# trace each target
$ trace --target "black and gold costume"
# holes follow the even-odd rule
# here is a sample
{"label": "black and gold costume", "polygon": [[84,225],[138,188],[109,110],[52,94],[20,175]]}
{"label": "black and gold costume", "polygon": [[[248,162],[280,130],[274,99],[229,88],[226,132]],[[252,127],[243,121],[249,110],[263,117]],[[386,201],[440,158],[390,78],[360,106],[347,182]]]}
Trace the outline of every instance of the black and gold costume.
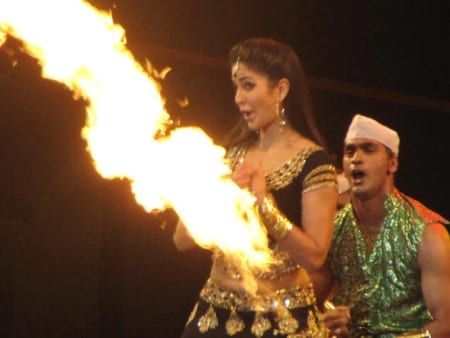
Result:
{"label": "black and gold costume", "polygon": [[[280,337],[295,338],[310,337],[319,338],[328,336],[328,331],[319,320],[314,292],[310,281],[308,277],[304,285],[295,285],[287,289],[281,289],[269,294],[259,294],[253,296],[244,292],[223,289],[211,280],[206,283],[186,325],[182,338],[195,337],[215,338],[220,337]],[[275,199],[279,209],[294,225],[301,226],[301,201],[303,193],[323,187],[337,187],[336,176],[336,171],[327,153],[319,147],[304,149],[299,152],[274,172],[266,175],[267,188]],[[291,260],[288,253],[280,249],[276,241],[271,238],[270,246],[281,263],[271,269],[269,273],[258,275],[260,279],[277,279],[296,270],[302,270],[307,275],[303,268]],[[235,147],[230,150],[228,156],[232,170],[244,159],[246,147]],[[226,258],[223,254],[216,252],[212,255],[214,260],[223,260],[223,264],[229,276],[236,278],[240,276],[238,268],[226,262]]]}

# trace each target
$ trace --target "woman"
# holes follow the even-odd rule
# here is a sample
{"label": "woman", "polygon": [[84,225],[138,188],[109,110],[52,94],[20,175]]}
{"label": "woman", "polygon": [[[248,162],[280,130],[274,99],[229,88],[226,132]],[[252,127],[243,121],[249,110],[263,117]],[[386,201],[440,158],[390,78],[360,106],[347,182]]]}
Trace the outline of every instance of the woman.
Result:
{"label": "woman", "polygon": [[[335,167],[322,146],[321,138],[315,125],[301,64],[294,50],[285,44],[269,39],[251,39],[239,43],[232,48],[229,55],[232,81],[235,88],[235,102],[240,112],[240,121],[231,134],[228,157],[233,173],[233,180],[241,187],[254,193],[263,225],[269,234],[270,244],[281,263],[267,273],[257,276],[257,296],[252,296],[246,293],[237,267],[231,264],[224,255],[215,251],[209,279],[201,291],[199,299],[187,323],[182,337],[326,337],[328,333],[318,319],[315,297],[307,271],[318,269],[324,262],[332,235],[333,220],[337,201],[337,188]],[[179,223],[174,234],[174,242],[179,250],[185,250],[196,245],[184,225]]]}

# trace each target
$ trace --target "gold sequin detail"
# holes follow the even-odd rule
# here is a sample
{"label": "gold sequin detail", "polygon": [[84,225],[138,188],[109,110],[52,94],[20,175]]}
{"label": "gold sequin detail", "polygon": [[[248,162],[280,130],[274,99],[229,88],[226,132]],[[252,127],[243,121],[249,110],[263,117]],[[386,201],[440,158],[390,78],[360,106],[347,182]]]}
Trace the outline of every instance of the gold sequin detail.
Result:
{"label": "gold sequin detail", "polygon": [[[289,185],[301,172],[309,156],[314,152],[323,150],[323,147],[315,146],[317,147],[304,148],[291,158],[282,164],[278,169],[271,173],[266,175],[267,190],[279,190]],[[242,162],[247,151],[246,146],[237,146],[232,148],[228,152],[227,157],[231,169],[233,170],[238,164]],[[325,184],[337,187],[336,177],[334,175],[329,181],[324,177],[318,178],[323,181],[316,183],[324,186]],[[333,170],[335,174],[335,168],[331,165],[323,165],[318,167],[320,172]],[[303,188],[309,189],[309,185]],[[314,175],[317,175],[317,170]],[[315,172],[316,169],[312,171]]]}
{"label": "gold sequin detail", "polygon": [[332,165],[328,164],[324,164],[317,167],[310,172],[308,174],[305,178],[303,185],[303,193],[314,190],[324,187],[332,187],[337,189],[337,185],[336,168]]}
{"label": "gold sequin detail", "polygon": [[260,312],[255,313],[255,318],[251,328],[251,332],[257,337],[262,337],[265,333],[265,332],[271,328],[271,324],[270,320],[265,317],[264,313]]}
{"label": "gold sequin detail", "polygon": [[298,321],[289,313],[291,312],[286,311],[278,321],[278,330],[274,330],[275,334],[279,333],[284,335],[293,333],[298,329],[299,325]]}
{"label": "gold sequin detail", "polygon": [[[274,243],[272,248],[275,264],[271,264],[267,269],[263,271],[259,271],[255,272],[257,278],[264,280],[278,280],[284,276],[300,269],[302,269],[300,265],[295,263],[290,257],[287,251],[281,249],[278,243]],[[241,279],[242,277],[239,267],[229,260],[227,258],[221,251],[214,251],[212,256],[213,260],[220,260],[227,275],[234,279]]]}
{"label": "gold sequin detail", "polygon": [[235,169],[238,164],[242,163],[244,158],[247,151],[247,148],[244,146],[236,146],[229,149],[226,155],[226,158],[228,162],[229,167],[233,170]]}
{"label": "gold sequin detail", "polygon": [[225,324],[226,330],[228,335],[232,336],[241,331],[245,329],[245,325],[242,319],[237,314],[235,309],[233,308],[230,313],[230,315],[228,319]]}
{"label": "gold sequin detail", "polygon": [[222,289],[215,283],[209,279],[200,293],[200,297],[207,302],[215,306],[230,310],[235,309],[243,311],[255,311],[259,312],[276,311],[280,308],[284,307],[288,309],[307,306],[315,304],[315,297],[312,284],[301,285],[297,285],[287,289],[280,289],[273,293],[265,294],[258,294],[252,297],[251,295],[245,292],[236,292],[229,290]]}
{"label": "gold sequin detail", "polygon": [[202,334],[208,331],[217,327],[219,323],[218,322],[217,316],[215,312],[214,307],[210,305],[206,313],[199,318],[198,325],[199,330]]}
{"label": "gold sequin detail", "polygon": [[320,147],[315,147],[313,148],[309,148],[303,149],[299,152],[293,157],[287,161],[280,167],[272,173],[266,175],[266,181],[268,190],[279,190],[291,184],[294,179],[300,174],[307,159],[312,153],[324,149]]}
{"label": "gold sequin detail", "polygon": [[273,196],[270,193],[265,196],[262,205],[259,206],[258,211],[261,220],[268,232],[270,236],[277,240],[283,239],[287,236],[294,226],[289,220],[279,209],[275,200]]}
{"label": "gold sequin detail", "polygon": [[[313,311],[310,310],[308,313],[307,324],[307,328],[295,333],[287,335],[287,338],[329,338],[330,330],[323,326]],[[316,307],[315,306],[315,310],[318,311]]]}
{"label": "gold sequin detail", "polygon": [[[252,296],[244,292],[236,292],[219,288],[213,281],[208,280],[201,292],[200,297],[210,305],[206,313],[201,316],[197,324],[201,333],[204,333],[215,328],[219,325],[214,308],[222,308],[230,311],[229,317],[225,323],[227,336],[232,336],[244,330],[246,323],[239,316],[238,310],[245,312],[253,312],[255,315],[251,328],[252,334],[256,337],[262,337],[267,331],[271,330],[274,335],[280,334],[285,335],[289,338],[327,338],[328,331],[320,321],[314,311],[318,312],[313,291],[312,284],[302,285],[287,289],[281,289],[273,293],[267,294],[259,294]],[[299,322],[292,314],[293,309],[302,308],[303,307],[312,306],[308,312],[305,326],[301,328]],[[270,315],[274,316],[276,327],[273,327],[271,322],[268,317]]]}

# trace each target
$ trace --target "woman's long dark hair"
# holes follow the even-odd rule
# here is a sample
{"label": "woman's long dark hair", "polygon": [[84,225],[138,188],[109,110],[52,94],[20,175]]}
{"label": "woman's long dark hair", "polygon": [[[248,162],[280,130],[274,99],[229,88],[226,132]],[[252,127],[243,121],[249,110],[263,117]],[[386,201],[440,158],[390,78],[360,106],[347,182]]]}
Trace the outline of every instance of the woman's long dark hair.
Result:
{"label": "woman's long dark hair", "polygon": [[[295,51],[289,45],[272,39],[262,38],[254,38],[240,42],[233,46],[229,53],[229,62],[231,68],[237,61],[241,62],[254,71],[268,76],[269,80],[275,83],[283,78],[289,79],[290,89],[283,103],[289,123],[295,129],[303,135],[319,145],[325,147],[325,142],[318,129],[315,120],[309,92],[306,82],[306,78],[299,58]],[[257,134],[249,129],[241,116],[239,121],[232,129],[228,135],[226,140],[227,146],[245,142],[251,142],[257,138]]]}

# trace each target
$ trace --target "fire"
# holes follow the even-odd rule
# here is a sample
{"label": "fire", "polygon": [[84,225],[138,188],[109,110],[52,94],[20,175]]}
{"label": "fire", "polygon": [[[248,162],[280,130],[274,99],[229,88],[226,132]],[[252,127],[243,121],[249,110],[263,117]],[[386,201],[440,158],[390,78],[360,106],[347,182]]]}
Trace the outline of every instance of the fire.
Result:
{"label": "fire", "polygon": [[267,244],[267,236],[260,226],[253,207],[254,199],[251,194],[238,188],[229,178],[230,172],[224,157],[225,150],[216,144],[199,128],[172,128],[170,116],[165,109],[164,100],[160,94],[160,85],[145,67],[136,62],[132,54],[126,47],[125,30],[114,22],[110,13],[98,10],[82,0],[2,0],[0,4],[0,48],[8,35],[22,41],[25,52],[38,60],[42,68],[42,76],[62,83],[73,91],[74,97],[86,100],[86,124],[82,131],[82,136],[87,142],[87,146],[99,174],[108,179],[117,178],[128,179],[137,202],[148,212],[172,207],[185,223],[199,245],[211,249],[218,248],[238,262],[246,272],[266,268],[273,258]]}

